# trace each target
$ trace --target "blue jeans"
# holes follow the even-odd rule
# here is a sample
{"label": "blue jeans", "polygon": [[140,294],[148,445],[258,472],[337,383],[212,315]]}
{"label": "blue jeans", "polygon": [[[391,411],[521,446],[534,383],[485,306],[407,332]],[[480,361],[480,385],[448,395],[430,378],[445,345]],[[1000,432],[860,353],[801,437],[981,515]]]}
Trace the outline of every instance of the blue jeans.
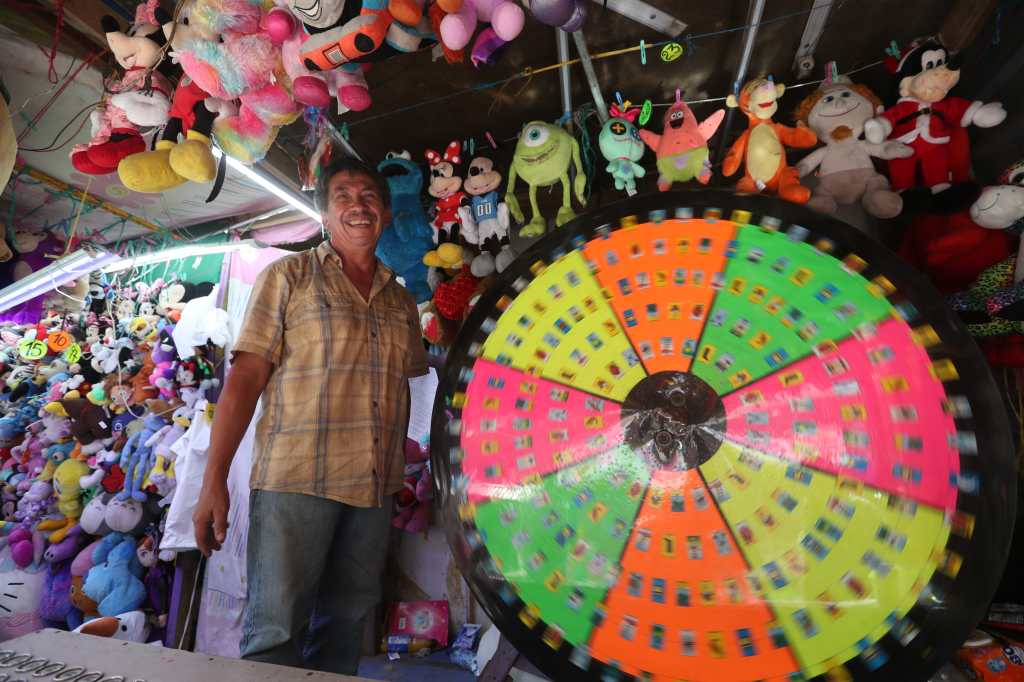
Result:
{"label": "blue jeans", "polygon": [[380,600],[391,525],[391,497],[385,497],[383,508],[359,508],[322,498],[299,494],[253,490],[250,494],[250,520],[247,551],[248,599],[244,617],[241,651],[242,659],[350,675],[356,674],[360,655],[364,620]]}

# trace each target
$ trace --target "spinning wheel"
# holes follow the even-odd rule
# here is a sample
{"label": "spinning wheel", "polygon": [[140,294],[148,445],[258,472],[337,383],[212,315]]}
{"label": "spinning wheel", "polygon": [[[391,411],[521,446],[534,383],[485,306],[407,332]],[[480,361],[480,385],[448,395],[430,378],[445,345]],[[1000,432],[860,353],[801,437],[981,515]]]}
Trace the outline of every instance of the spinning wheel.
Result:
{"label": "spinning wheel", "polygon": [[979,620],[1004,566],[1015,509],[1015,471],[1002,407],[982,357],[937,294],[890,253],[845,225],[775,200],[701,190],[623,202],[557,230],[520,258],[478,304],[450,355],[435,407],[431,452],[451,546],[471,587],[506,636],[554,679],[795,680],[829,674],[831,679],[924,679]]}

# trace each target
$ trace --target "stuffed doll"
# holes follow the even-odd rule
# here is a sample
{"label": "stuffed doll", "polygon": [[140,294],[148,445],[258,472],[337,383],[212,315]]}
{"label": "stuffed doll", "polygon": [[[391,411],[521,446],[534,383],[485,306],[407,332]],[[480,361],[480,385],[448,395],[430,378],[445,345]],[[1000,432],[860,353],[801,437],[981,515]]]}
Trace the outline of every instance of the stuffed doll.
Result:
{"label": "stuffed doll", "polygon": [[912,42],[898,60],[892,57],[886,60],[887,67],[898,77],[899,102],[864,124],[865,136],[869,142],[880,145],[886,138],[908,144],[914,152],[910,157],[889,159],[889,172],[894,190],[901,191],[922,184],[934,193],[942,192],[954,183],[966,182],[970,177],[970,150],[965,128],[971,124],[984,128],[996,126],[1005,119],[1006,113],[1000,102],[985,103],[947,96],[960,79],[959,66],[951,65],[945,48],[935,39],[930,38]]}
{"label": "stuffed doll", "polygon": [[423,338],[433,345],[444,346],[450,345],[471,308],[471,303],[490,279],[474,277],[468,262],[471,255],[469,249],[463,249],[464,258],[449,268],[432,270],[431,274],[434,281],[434,294],[432,300],[420,308],[420,322]]}
{"label": "stuffed doll", "polygon": [[815,210],[828,214],[836,213],[839,204],[850,204],[860,201],[868,213],[878,218],[893,218],[901,212],[903,203],[899,195],[891,190],[888,180],[874,169],[873,157],[887,160],[910,157],[914,152],[911,148],[897,141],[875,144],[862,139],[864,125],[883,109],[881,102],[867,86],[853,84],[847,77],[831,78],[831,70],[815,93],[803,99],[794,117],[813,130],[825,146],[813,151],[796,165],[802,178],[817,170],[818,181],[808,205]]}
{"label": "stuffed doll", "polygon": [[170,497],[175,487],[174,455],[172,447],[189,428],[192,411],[187,405],[182,405],[173,411],[171,423],[164,426],[146,441],[146,445],[151,447],[154,461],[153,466],[147,475],[144,487],[147,482],[155,486],[157,494],[162,498],[161,506],[169,505],[171,501]]}
{"label": "stuffed doll", "polygon": [[516,258],[510,247],[509,228],[509,208],[499,192],[503,177],[495,167],[494,159],[486,153],[480,153],[470,161],[463,187],[470,198],[468,206],[459,207],[463,237],[468,243],[481,251],[470,264],[470,271],[476,277],[484,277],[503,270]]}
{"label": "stuffed doll", "polygon": [[146,145],[138,128],[163,125],[170,112],[171,82],[177,75],[177,68],[164,55],[165,38],[154,14],[159,0],[148,0],[136,7],[135,22],[129,30],[123,31],[114,17],[106,15],[100,19],[109,49],[125,72],[104,84],[107,95],[100,107],[91,114],[92,136],[88,143],[75,146],[70,156],[73,167],[84,174],[105,175],[116,171],[121,160],[145,149]]}
{"label": "stuffed doll", "polygon": [[409,25],[417,25],[423,17],[422,5],[414,0],[322,0],[314,5],[296,0],[288,0],[288,8],[306,27],[310,37],[302,46],[301,55],[302,62],[311,70],[328,71],[345,63],[358,61],[374,53],[384,44],[393,20]]}
{"label": "stuffed doll", "polygon": [[145,419],[144,428],[129,438],[120,454],[119,465],[125,474],[126,480],[124,488],[117,496],[116,500],[123,501],[131,499],[141,502],[147,499],[146,494],[143,490],[143,481],[152,468],[153,463],[150,458],[152,453],[152,445],[146,445],[154,435],[167,424],[165,420],[157,414],[150,413]]}
{"label": "stuffed doll", "polygon": [[306,106],[325,109],[335,97],[339,115],[349,111],[363,111],[370,107],[371,98],[364,73],[364,64],[349,62],[327,71],[311,70],[304,63],[301,55],[303,44],[308,40],[309,36],[293,14],[287,9],[285,0],[276,0],[278,7],[270,11],[265,22],[271,39],[281,48],[283,66],[292,81],[292,94],[295,101]]}
{"label": "stuffed doll", "polygon": [[143,643],[149,641],[150,631],[150,621],[143,611],[136,610],[116,615],[97,617],[89,620],[73,630],[76,633],[101,637],[128,642]]}
{"label": "stuffed doll", "polygon": [[123,540],[111,549],[104,560],[91,568],[86,576],[82,589],[85,594],[97,603],[97,611],[102,616],[114,616],[135,610],[143,603],[146,595],[146,589],[140,578],[142,574],[142,568],[137,559],[135,541],[129,538]]}
{"label": "stuffed doll", "polygon": [[[118,174],[125,186],[137,192],[159,193],[189,181],[203,183],[213,181],[216,175],[216,161],[211,148],[212,126],[220,110],[231,110],[231,105],[221,100],[216,100],[187,75],[180,79],[174,91],[167,121],[152,151],[142,151],[124,159],[118,166]],[[191,26],[188,20],[189,10],[184,11],[180,21],[176,23],[164,9],[156,8],[154,15],[167,42],[173,40],[172,46],[176,49],[186,43],[198,29]],[[258,12],[237,15],[240,22],[251,16],[258,22]],[[179,135],[185,135],[185,140],[178,142]],[[252,31],[259,30],[257,24],[252,26]]]}
{"label": "stuffed doll", "polygon": [[663,131],[661,135],[645,130],[640,131],[640,137],[656,154],[659,173],[657,185],[660,191],[667,191],[676,182],[686,182],[695,178],[702,184],[708,184],[711,177],[711,167],[707,143],[717,130],[725,114],[724,109],[717,110],[699,125],[694,115],[681,97],[681,92],[677,89],[675,102],[667,111],[663,120]]}
{"label": "stuffed doll", "polygon": [[76,527],[82,511],[80,479],[91,473],[90,467],[83,462],[75,459],[67,459],[57,466],[53,476],[53,490],[57,497],[57,510],[62,517],[45,519],[38,524],[37,529],[44,532],[50,531],[49,539],[50,543],[59,543]]}
{"label": "stuffed doll", "polygon": [[428,252],[423,258],[424,264],[432,267],[450,269],[456,261],[462,260],[459,208],[468,203],[467,195],[462,190],[463,180],[461,176],[462,159],[460,141],[451,141],[442,154],[430,149],[426,150],[425,154],[430,170],[430,178],[428,186],[428,194],[435,199],[432,224],[435,231],[435,242],[438,248]]}
{"label": "stuffed doll", "polygon": [[429,463],[429,449],[421,448],[414,440],[406,438],[405,447],[405,463],[403,488],[395,494],[395,512],[392,522],[393,526],[414,533],[422,532],[429,526],[431,509],[432,491],[432,480]]}
{"label": "stuffed doll", "polygon": [[[1017,238],[1006,231],[1002,210],[1011,206],[992,205],[996,213],[988,214],[983,208],[986,204],[977,199],[970,204],[948,206],[950,212],[934,208],[907,214],[911,216],[898,251],[901,257],[929,278],[934,286],[943,294],[951,294],[968,289],[983,271],[1007,259],[1018,249]],[[942,194],[956,196],[958,201],[969,198],[958,192],[946,192]],[[994,227],[984,227],[979,221]],[[927,192],[927,197],[937,201]]]}
{"label": "stuffed doll", "polygon": [[[88,446],[96,442],[102,442],[111,437],[111,429],[112,417],[108,409],[102,385],[97,385],[88,393],[86,399],[65,399],[60,402],[70,420],[71,434],[84,446]],[[88,449],[85,454],[93,454],[97,449]]]}
{"label": "stuffed doll", "polygon": [[433,233],[420,199],[424,177],[419,167],[411,159],[411,155],[406,151],[398,153],[389,153],[377,168],[388,184],[392,218],[390,223],[385,227],[377,244],[376,255],[388,267],[403,279],[406,288],[412,293],[418,304],[430,300],[432,292],[427,280],[428,271],[423,262],[423,256],[433,248]]}
{"label": "stuffed doll", "polygon": [[634,196],[636,192],[636,179],[645,177],[647,171],[638,163],[645,153],[645,146],[635,122],[640,112],[640,108],[631,108],[628,102],[623,105],[612,104],[609,111],[611,118],[603,125],[598,138],[600,150],[608,164],[605,170],[612,176],[616,190],[625,190],[628,196]]}
{"label": "stuffed doll", "polygon": [[474,66],[492,62],[494,53],[516,38],[523,29],[525,21],[525,12],[517,3],[506,0],[465,0],[460,10],[447,14],[439,25],[441,40],[448,49],[456,51],[462,50],[470,43],[477,28],[478,21],[482,24],[490,24],[489,28],[484,28],[477,37],[472,50]]}
{"label": "stuffed doll", "polygon": [[[60,258],[65,250],[65,243],[49,232],[35,232],[19,231],[14,233],[13,242],[17,255],[13,271],[15,281],[21,280],[33,273],[53,263],[55,258]],[[44,294],[0,312],[0,322],[10,322],[18,324],[35,324],[43,315]]]}
{"label": "stuffed doll", "polygon": [[985,188],[970,209],[971,218],[978,225],[984,228],[994,230],[1007,230],[1015,235],[1019,235],[1015,269],[1013,279],[1015,283],[1024,280],[1024,159],[1006,169],[999,178],[999,185]]}
{"label": "stuffed doll", "polygon": [[531,220],[520,229],[520,237],[534,237],[543,234],[546,229],[546,221],[540,213],[536,196],[538,188],[561,183],[563,194],[562,206],[558,210],[555,221],[556,226],[560,227],[577,216],[571,206],[569,172],[570,163],[576,167],[576,176],[573,188],[578,204],[585,205],[586,176],[582,165],[579,143],[561,127],[540,121],[532,121],[525,126],[517,143],[509,173],[505,200],[513,217],[522,224],[524,216],[514,192],[517,179],[522,178],[529,186],[529,195],[532,212]]}
{"label": "stuffed doll", "polygon": [[792,203],[805,204],[810,198],[810,190],[800,184],[798,170],[786,164],[785,147],[804,148],[815,146],[817,139],[816,134],[801,123],[792,128],[774,122],[772,118],[778,109],[778,100],[785,91],[785,85],[775,83],[769,78],[757,78],[745,84],[737,97],[731,94],[726,99],[727,107],[740,109],[748,118],[748,128],[732,145],[723,164],[723,174],[730,177],[737,172],[741,164],[745,165],[744,175],[735,188],[740,192],[749,193],[770,192]]}
{"label": "stuffed doll", "polygon": [[273,142],[280,126],[293,122],[302,111],[285,87],[288,80],[281,61],[280,49],[273,42],[262,24],[264,17],[261,6],[244,0],[193,0],[189,10],[189,30],[182,41],[175,40],[175,53],[186,76],[192,79],[196,87],[218,100],[239,102],[237,113],[223,112],[214,119],[213,134],[223,152],[247,165],[260,160]]}

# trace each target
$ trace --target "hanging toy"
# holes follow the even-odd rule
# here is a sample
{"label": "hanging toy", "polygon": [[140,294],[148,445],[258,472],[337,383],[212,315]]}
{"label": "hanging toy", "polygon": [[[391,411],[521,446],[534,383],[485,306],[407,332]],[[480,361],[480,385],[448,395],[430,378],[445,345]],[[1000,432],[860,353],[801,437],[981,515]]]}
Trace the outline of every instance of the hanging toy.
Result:
{"label": "hanging toy", "polygon": [[886,60],[886,65],[899,79],[899,102],[865,124],[865,136],[870,143],[879,144],[888,139],[904,143],[912,148],[913,156],[889,159],[889,172],[893,188],[900,191],[924,184],[934,194],[949,188],[952,183],[963,183],[970,179],[970,150],[966,127],[972,124],[982,128],[995,127],[1007,117],[1000,102],[985,103],[947,95],[960,79],[959,65],[951,62],[943,45],[933,38],[913,42],[903,53],[899,60],[893,57]]}
{"label": "hanging toy", "polygon": [[514,218],[522,224],[524,216],[514,192],[516,180],[520,176],[529,186],[529,195],[532,212],[531,220],[520,229],[520,236],[533,237],[543,234],[546,229],[546,222],[539,209],[536,196],[538,188],[550,186],[560,182],[563,190],[563,201],[554,220],[558,228],[577,217],[571,206],[569,172],[570,163],[574,164],[577,172],[573,189],[578,203],[585,206],[586,175],[582,166],[579,143],[561,127],[541,121],[532,121],[525,126],[518,140],[510,170],[505,200]]}
{"label": "hanging toy", "polygon": [[516,3],[508,0],[465,0],[460,10],[449,14],[443,18],[440,24],[440,38],[445,47],[453,51],[460,51],[469,44],[477,28],[477,22],[490,25],[482,30],[477,37],[471,52],[471,59],[475,66],[493,62],[494,54],[522,32],[525,20],[524,10]]}
{"label": "hanging toy", "polygon": [[99,107],[91,114],[92,136],[88,143],[76,145],[70,155],[72,166],[80,172],[92,175],[105,175],[116,171],[121,160],[130,155],[145,150],[146,144],[138,128],[163,125],[169,115],[172,88],[170,81],[180,72],[164,55],[165,37],[154,14],[158,6],[157,0],[148,0],[136,8],[135,22],[127,31],[123,31],[114,16],[104,15],[101,22],[111,52],[125,72],[103,84],[108,94]]}
{"label": "hanging toy", "polygon": [[[903,199],[892,190],[886,177],[876,171],[872,158],[891,159],[910,157],[914,150],[896,140],[873,145],[862,138],[865,123],[882,110],[881,101],[867,86],[853,83],[846,76],[836,76],[831,68],[817,90],[801,102],[794,117],[812,130],[825,145],[802,159],[797,165],[801,178],[817,170],[818,182],[808,204],[810,208],[826,214],[835,214],[839,204],[850,204],[860,201],[868,213],[878,218],[893,218],[902,211]],[[828,64],[834,69],[834,61]]]}
{"label": "hanging toy", "polygon": [[612,104],[610,108],[611,118],[604,124],[599,134],[598,140],[600,151],[608,162],[606,170],[613,178],[617,190],[625,190],[628,196],[636,195],[636,179],[646,176],[646,170],[638,163],[644,155],[645,147],[641,139],[641,133],[635,123],[641,111],[638,107],[633,109],[628,101],[620,105]]}
{"label": "hanging toy", "polygon": [[711,167],[707,143],[717,130],[725,114],[724,109],[717,110],[699,125],[693,113],[681,97],[681,92],[677,88],[675,102],[666,113],[663,120],[663,131],[661,135],[642,129],[639,134],[647,145],[656,152],[659,175],[657,186],[660,191],[668,191],[674,182],[685,182],[695,179],[706,186],[711,178]]}
{"label": "hanging toy", "polygon": [[460,221],[459,208],[467,203],[467,196],[462,190],[461,163],[462,165],[461,146],[460,141],[451,141],[442,154],[430,149],[426,150],[425,155],[430,168],[430,179],[428,187],[428,194],[435,199],[434,214],[432,225],[435,231],[434,242],[438,245],[437,249],[429,252],[423,257],[423,263],[428,266],[445,269],[450,269],[462,261],[462,250],[460,244]]}
{"label": "hanging toy", "polygon": [[509,228],[509,210],[498,191],[502,182],[502,176],[495,166],[494,159],[485,153],[480,153],[471,160],[463,186],[470,199],[470,205],[459,208],[463,229],[463,236],[468,243],[478,248],[480,252],[470,264],[471,273],[477,277],[485,277],[496,271],[501,272],[516,258],[510,247]]}
{"label": "hanging toy", "polygon": [[392,218],[390,223],[385,227],[377,244],[376,255],[388,267],[404,280],[405,286],[415,298],[418,304],[430,300],[432,292],[427,280],[428,270],[423,261],[424,254],[432,249],[434,234],[420,200],[423,182],[423,176],[419,166],[412,161],[408,151],[390,152],[376,168],[387,181],[390,197]]}
{"label": "hanging toy", "polygon": [[736,186],[737,192],[754,193],[766,191],[793,203],[804,204],[810,199],[810,190],[800,184],[798,170],[786,164],[785,147],[804,148],[815,146],[817,139],[815,133],[801,124],[793,128],[774,122],[772,118],[778,109],[778,101],[785,91],[785,85],[775,83],[770,77],[751,80],[742,87],[738,98],[730,93],[726,101],[728,107],[740,109],[748,118],[748,128],[733,144],[724,161],[723,172],[726,176],[732,176],[738,171],[741,164],[745,165],[744,174]]}
{"label": "hanging toy", "polygon": [[[201,183],[211,182],[216,177],[217,165],[212,152],[211,139],[213,124],[221,109],[229,110],[234,106],[222,100],[216,100],[194,80],[187,75],[183,75],[174,91],[168,120],[152,151],[143,151],[126,158],[118,165],[118,174],[125,186],[134,191],[145,193],[160,193],[189,181]],[[176,23],[172,16],[160,7],[154,11],[154,18],[160,22],[163,34],[176,50],[197,37],[199,22],[188,22],[187,13]],[[184,135],[185,139],[179,143],[178,135]]]}

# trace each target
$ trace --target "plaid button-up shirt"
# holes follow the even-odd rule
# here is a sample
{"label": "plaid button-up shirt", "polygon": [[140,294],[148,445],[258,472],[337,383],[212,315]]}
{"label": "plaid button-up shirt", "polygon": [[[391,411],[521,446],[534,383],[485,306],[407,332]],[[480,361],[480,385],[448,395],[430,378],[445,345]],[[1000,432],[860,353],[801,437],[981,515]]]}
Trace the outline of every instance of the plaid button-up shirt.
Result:
{"label": "plaid button-up shirt", "polygon": [[383,497],[402,488],[405,440],[409,406],[408,378],[427,373],[427,358],[420,336],[416,305],[412,296],[396,281],[391,271],[378,261],[368,303],[342,271],[342,261],[327,241],[317,248],[279,260],[263,271],[255,284],[242,330],[233,350],[254,353],[275,365],[263,395],[263,412],[258,423],[251,483],[253,489],[308,494],[362,507],[381,505]]}

